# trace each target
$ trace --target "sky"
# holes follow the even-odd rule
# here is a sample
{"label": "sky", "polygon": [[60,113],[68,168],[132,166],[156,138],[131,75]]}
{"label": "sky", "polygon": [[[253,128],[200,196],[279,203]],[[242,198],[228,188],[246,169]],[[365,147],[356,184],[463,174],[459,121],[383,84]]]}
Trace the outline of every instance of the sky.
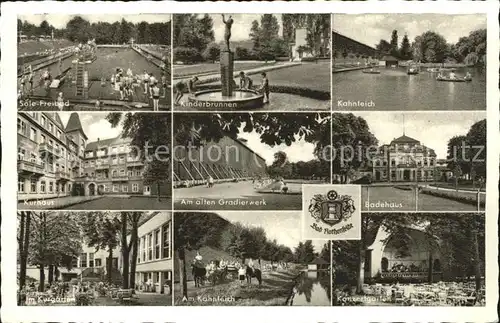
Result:
{"label": "sky", "polygon": [[[91,23],[98,22],[107,22],[112,23],[119,21],[123,18],[128,21],[134,23],[139,23],[143,21],[146,21],[150,23],[167,22],[171,20],[171,14],[146,14],[128,15],[106,14],[97,14],[95,15],[83,14],[79,16],[87,20]],[[68,21],[77,15],[58,14],[38,14],[36,15],[19,15],[18,19],[29,22],[38,26],[44,19],[53,26],[58,29],[65,28]]]}
{"label": "sky", "polygon": [[[88,142],[93,142],[100,138],[101,140],[105,139],[109,139],[118,137],[121,133],[121,127],[112,128],[109,122],[105,118],[108,113],[79,113],[80,120],[83,127],[84,131],[88,138]],[[66,127],[68,121],[71,114],[70,112],[64,112],[59,114],[64,125]]]}
{"label": "sky", "polygon": [[246,145],[260,156],[265,159],[267,165],[271,165],[274,160],[274,154],[279,151],[282,151],[286,153],[289,162],[308,161],[315,159],[314,152],[315,144],[305,142],[304,140],[298,141],[299,136],[295,137],[297,141],[288,146],[284,144],[277,146],[271,147],[264,143],[261,143],[260,135],[256,132],[248,133],[242,131],[243,127],[241,127],[239,137],[247,140]]}
{"label": "sky", "polygon": [[486,113],[478,111],[465,111],[463,112],[427,112],[421,113],[361,112],[353,113],[357,116],[363,117],[366,120],[371,131],[379,141],[379,145],[388,144],[394,139],[403,135],[403,116],[404,114],[405,135],[420,141],[424,145],[436,151],[437,158],[442,159],[447,158],[447,144],[450,138],[459,135],[466,135],[472,125],[477,122],[486,118]]}
{"label": "sky", "polygon": [[[231,40],[238,41],[249,40],[249,35],[251,27],[253,21],[256,20],[260,22],[261,14],[226,14],[226,19],[231,15],[234,21],[231,31]],[[222,20],[221,15],[217,14],[210,14],[213,20],[213,25],[215,40],[215,42],[219,42],[224,40],[224,34],[225,26]],[[281,20],[281,14],[273,14],[277,17],[280,28],[280,34],[282,33]]]}
{"label": "sky", "polygon": [[468,36],[471,31],[482,28],[486,28],[486,14],[455,15],[435,14],[358,14],[354,15],[344,14],[335,14],[333,18],[333,29],[343,35],[372,47],[379,43],[380,39],[384,39],[390,42],[392,32],[394,29],[398,31],[398,42],[400,44],[405,32],[412,43],[415,37],[427,31],[434,31],[440,34],[446,39],[448,43],[456,43],[460,37]]}
{"label": "sky", "polygon": [[[277,242],[291,248],[293,252],[295,248],[301,241],[305,242],[301,236],[301,212],[268,212],[256,211],[248,212],[240,211],[234,212],[218,212],[218,215],[232,223],[238,222],[246,226],[262,227],[265,230],[267,238],[271,240],[276,239]],[[320,240],[312,240],[315,252],[320,252],[326,241]]]}

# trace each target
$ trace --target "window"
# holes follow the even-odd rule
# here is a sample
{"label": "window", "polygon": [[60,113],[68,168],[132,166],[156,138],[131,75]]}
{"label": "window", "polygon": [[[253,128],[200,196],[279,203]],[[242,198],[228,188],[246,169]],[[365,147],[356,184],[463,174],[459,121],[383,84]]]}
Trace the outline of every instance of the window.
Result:
{"label": "window", "polygon": [[41,181],[40,184],[40,191],[41,193],[45,193],[46,191],[46,183],[45,181]]}
{"label": "window", "polygon": [[430,159],[430,166],[434,166],[434,159]]}
{"label": "window", "polygon": [[117,147],[112,147],[111,151],[112,151],[113,154],[116,154],[117,152]]}
{"label": "window", "polygon": [[129,177],[132,177],[133,175],[132,176],[133,172],[132,171],[128,171],[127,174]]}
{"label": "window", "polygon": [[51,181],[49,181],[49,193],[53,193],[54,189],[54,185],[52,184],[55,184]]}
{"label": "window", "polygon": [[18,148],[18,160],[25,160],[25,153],[26,153],[25,149],[21,148]]}
{"label": "window", "polygon": [[93,261],[95,261],[95,267],[102,267],[102,260],[99,258],[97,258]]}
{"label": "window", "polygon": [[105,192],[109,192],[110,190],[110,186],[106,185],[104,185],[104,190]]}
{"label": "window", "polygon": [[117,170],[113,170],[112,173],[112,177],[117,177]]}
{"label": "window", "polygon": [[120,158],[120,162],[119,160],[120,164],[124,164],[125,163],[125,159],[124,156],[121,156]]}
{"label": "window", "polygon": [[37,180],[35,179],[31,179],[30,184],[31,184],[30,187],[30,193],[36,193],[37,191]]}
{"label": "window", "polygon": [[81,253],[80,258],[80,267],[86,268],[87,266],[87,254],[85,253]]}
{"label": "window", "polygon": [[37,132],[35,128],[30,128],[30,140],[31,140],[36,142],[37,136]]}
{"label": "window", "polygon": [[95,166],[95,162],[96,161],[92,160],[90,162],[90,167],[94,167]]}
{"label": "window", "polygon": [[128,186],[126,185],[122,185],[122,192],[128,192]]}
{"label": "window", "polygon": [[62,134],[60,130],[57,130],[57,134],[56,135],[58,139],[61,139],[61,134]]}
{"label": "window", "polygon": [[64,193],[65,193],[65,185],[63,184],[61,184],[60,189],[61,187],[61,192]]}
{"label": "window", "polygon": [[142,255],[142,261],[145,262],[146,260],[146,241],[145,237],[142,237],[141,239],[141,243],[142,249],[141,251]]}
{"label": "window", "polygon": [[395,159],[391,160],[391,166],[395,166],[396,165],[396,161],[394,160]]}
{"label": "window", "polygon": [[119,185],[117,184],[113,184],[113,192],[119,192]]}
{"label": "window", "polygon": [[132,184],[132,192],[138,192],[139,188],[138,190],[138,184]]}
{"label": "window", "polygon": [[18,192],[21,193],[25,193],[25,183],[23,178],[19,178],[18,181]]}
{"label": "window", "polygon": [[112,160],[113,165],[114,164],[117,164],[118,162],[118,160],[115,156]]}
{"label": "window", "polygon": [[18,118],[17,121],[17,125],[18,133],[25,135],[27,134],[27,128],[26,124],[22,119]]}
{"label": "window", "polygon": [[162,243],[163,241],[162,248],[162,258],[171,258],[171,246],[170,242],[171,238],[170,225],[170,221],[162,226]]}
{"label": "window", "polygon": [[154,233],[154,259],[160,259],[160,230],[156,230]]}
{"label": "window", "polygon": [[47,127],[46,126],[47,121],[46,123],[46,117],[42,115],[41,118],[41,124],[43,127]]}
{"label": "window", "polygon": [[35,163],[37,163],[38,156],[36,154],[32,153],[30,153],[30,162]]}
{"label": "window", "polygon": [[380,166],[380,161],[378,160],[375,161],[375,166]]}
{"label": "window", "polygon": [[152,245],[153,241],[152,240],[153,236],[151,232],[150,234],[147,235],[148,247],[148,261],[152,260],[153,258],[153,250]]}
{"label": "window", "polygon": [[52,141],[50,138],[49,142],[49,146],[53,147],[54,145],[53,139]]}
{"label": "window", "polygon": [[41,145],[42,144],[46,142],[46,136],[42,134],[41,133],[40,140]]}
{"label": "window", "polygon": [[125,176],[125,171],[126,170],[122,169],[120,171],[120,176]]}
{"label": "window", "polygon": [[51,123],[49,123],[49,132],[53,133],[53,131],[54,125]]}
{"label": "window", "polygon": [[94,267],[94,253],[89,253],[89,267],[92,268]]}
{"label": "window", "polygon": [[72,268],[77,268],[78,266],[78,259],[77,257],[73,257],[72,260]]}

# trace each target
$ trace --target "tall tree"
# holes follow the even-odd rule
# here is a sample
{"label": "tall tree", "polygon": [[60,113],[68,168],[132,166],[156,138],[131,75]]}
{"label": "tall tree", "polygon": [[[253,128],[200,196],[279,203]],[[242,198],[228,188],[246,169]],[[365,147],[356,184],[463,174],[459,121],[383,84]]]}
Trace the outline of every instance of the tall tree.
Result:
{"label": "tall tree", "polygon": [[420,61],[424,63],[443,63],[445,59],[449,54],[450,48],[443,36],[435,32],[428,31],[416,37],[414,42],[412,46],[413,48],[413,56],[415,60]]}
{"label": "tall tree", "polygon": [[406,33],[403,37],[401,44],[400,52],[399,57],[404,60],[408,60],[412,59],[411,45],[408,38],[407,34]]}
{"label": "tall tree", "polygon": [[[23,211],[19,212],[18,211],[19,223],[18,244],[20,268],[19,281],[19,288],[22,290],[26,283],[26,277],[28,257],[28,253],[30,246],[31,225],[32,211]],[[18,305],[20,305],[20,298],[18,301]]]}
{"label": "tall tree", "polygon": [[390,52],[392,56],[397,57],[399,56],[398,43],[398,34],[397,30],[393,30],[391,35],[391,39],[390,44],[391,50]]}

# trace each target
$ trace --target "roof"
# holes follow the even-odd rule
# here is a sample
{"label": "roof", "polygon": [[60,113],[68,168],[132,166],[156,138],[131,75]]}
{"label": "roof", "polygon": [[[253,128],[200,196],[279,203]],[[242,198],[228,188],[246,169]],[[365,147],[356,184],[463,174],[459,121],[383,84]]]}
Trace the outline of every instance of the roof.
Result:
{"label": "roof", "polygon": [[417,140],[413,138],[409,137],[405,135],[403,135],[391,141],[391,144],[396,143],[413,143],[417,144],[421,143]]}
{"label": "roof", "polygon": [[75,112],[71,114],[66,127],[65,130],[65,132],[80,131],[84,136],[86,140],[87,138],[87,136],[86,136],[82,126],[80,120],[78,113],[75,113]]}
{"label": "roof", "polygon": [[316,257],[313,261],[308,264],[328,265],[330,264],[322,258],[320,257]]}
{"label": "roof", "polygon": [[128,138],[123,138],[119,136],[118,137],[107,139],[100,140],[88,143],[85,149],[85,151],[94,151],[94,150],[112,145],[125,144],[129,144],[131,140]]}
{"label": "roof", "polygon": [[390,55],[385,55],[380,59],[383,61],[399,61],[398,59]]}

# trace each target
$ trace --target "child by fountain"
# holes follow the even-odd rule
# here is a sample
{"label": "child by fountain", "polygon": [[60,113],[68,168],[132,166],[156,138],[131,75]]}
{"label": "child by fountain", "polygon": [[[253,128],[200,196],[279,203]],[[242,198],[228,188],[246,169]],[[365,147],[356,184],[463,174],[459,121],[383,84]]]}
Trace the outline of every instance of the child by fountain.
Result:
{"label": "child by fountain", "polygon": [[240,89],[251,89],[253,85],[253,80],[249,77],[242,71],[239,73],[240,79]]}

